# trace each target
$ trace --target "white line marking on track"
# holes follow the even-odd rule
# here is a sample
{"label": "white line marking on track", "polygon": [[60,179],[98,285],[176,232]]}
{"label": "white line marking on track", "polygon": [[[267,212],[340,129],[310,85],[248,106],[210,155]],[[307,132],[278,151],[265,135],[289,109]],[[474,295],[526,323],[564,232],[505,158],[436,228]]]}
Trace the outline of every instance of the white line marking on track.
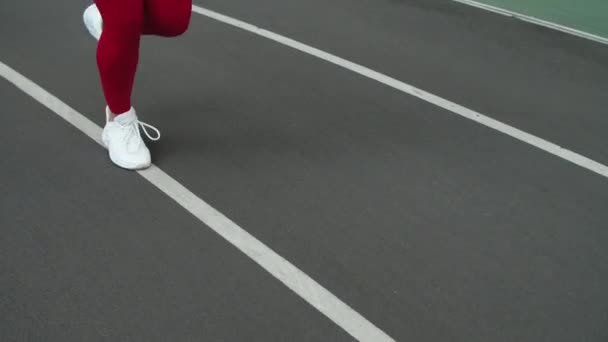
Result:
{"label": "white line marking on track", "polygon": [[523,14],[498,7],[471,0],[453,0],[453,1],[502,15],[516,18],[520,20],[528,22],[562,32],[593,41],[605,44],[608,44],[608,39],[591,33],[579,30],[535,17]]}
{"label": "white line marking on track", "polygon": [[528,133],[445,99],[381,73],[321,50],[281,35],[228,16],[194,5],[193,12],[252,33],[308,54],[346,69],[410,95],[414,96],[451,112],[512,137],[520,141],[536,147],[569,162],[608,178],[608,166],[600,163],[541,138]]}
{"label": "white line marking on track", "polygon": [[[208,204],[159,168],[153,165],[150,169],[138,172],[140,175],[233,245],[336,324],[359,341],[374,342],[389,342],[393,339],[314,280],[221,213]],[[72,108],[53,95],[5,64],[0,61],[0,75],[11,83],[87,135],[101,145],[100,137],[102,129],[83,115]]]}

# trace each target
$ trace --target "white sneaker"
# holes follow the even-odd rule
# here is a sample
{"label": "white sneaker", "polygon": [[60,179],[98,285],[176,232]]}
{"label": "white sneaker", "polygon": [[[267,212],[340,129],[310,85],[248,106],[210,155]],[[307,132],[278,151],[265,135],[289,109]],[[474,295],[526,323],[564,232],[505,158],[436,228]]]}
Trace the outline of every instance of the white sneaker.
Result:
{"label": "white sneaker", "polygon": [[[106,106],[106,123],[102,135],[102,141],[109,152],[109,156],[113,163],[122,168],[130,170],[135,170],[147,168],[151,165],[151,159],[150,152],[146,146],[140,134],[139,127],[141,126],[143,131],[150,140],[156,141],[160,139],[160,132],[154,127],[138,120],[135,110],[132,108],[127,112],[118,116],[114,116]],[[149,128],[156,132],[156,137],[152,137],[145,128]]]}
{"label": "white sneaker", "polygon": [[99,40],[102,32],[103,21],[100,13],[96,5],[92,4],[84,10],[83,19],[86,27],[91,35],[97,40]]}

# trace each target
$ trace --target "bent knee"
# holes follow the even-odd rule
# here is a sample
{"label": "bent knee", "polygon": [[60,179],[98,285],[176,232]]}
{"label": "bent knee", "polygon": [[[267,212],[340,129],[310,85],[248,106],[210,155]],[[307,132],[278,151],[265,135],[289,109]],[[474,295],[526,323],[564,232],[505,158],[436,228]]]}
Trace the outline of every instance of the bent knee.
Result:
{"label": "bent knee", "polygon": [[168,18],[160,23],[160,30],[164,36],[170,37],[174,37],[179,36],[183,34],[188,30],[190,22],[190,15],[186,16],[177,16],[172,18]]}
{"label": "bent knee", "polygon": [[165,27],[165,31],[167,35],[167,36],[174,37],[179,36],[185,33],[187,30],[189,26],[189,21],[179,21]]}

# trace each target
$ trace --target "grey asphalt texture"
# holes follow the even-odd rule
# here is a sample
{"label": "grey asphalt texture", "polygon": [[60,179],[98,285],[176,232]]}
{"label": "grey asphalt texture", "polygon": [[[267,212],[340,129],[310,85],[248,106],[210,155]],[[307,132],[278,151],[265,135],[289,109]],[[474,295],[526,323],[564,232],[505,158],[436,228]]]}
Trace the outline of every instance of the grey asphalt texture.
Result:
{"label": "grey asphalt texture", "polygon": [[[134,103],[142,120],[161,128],[163,139],[151,145],[155,164],[298,267],[398,341],[608,341],[608,183],[607,179],[497,132],[321,60],[194,13],[189,33],[177,39],[144,38]],[[0,150],[0,341],[352,341],[351,337],[138,175],[114,167],[101,147],[1,78]],[[195,0],[196,4],[263,27],[362,64],[607,164],[608,47],[448,1],[394,0],[277,1]],[[95,44],[81,25],[82,2],[20,0],[0,4],[0,59],[102,126],[104,102],[95,66]]]}

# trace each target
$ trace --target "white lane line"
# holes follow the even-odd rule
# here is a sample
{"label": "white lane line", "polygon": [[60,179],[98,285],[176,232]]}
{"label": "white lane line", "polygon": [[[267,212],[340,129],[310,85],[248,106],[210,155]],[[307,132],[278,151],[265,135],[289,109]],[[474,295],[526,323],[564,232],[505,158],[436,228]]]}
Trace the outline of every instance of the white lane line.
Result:
{"label": "white lane line", "polygon": [[542,19],[517,12],[471,0],[453,0],[453,1],[502,15],[515,18],[541,26],[566,33],[593,41],[605,44],[608,44],[608,38],[583,31]]}
{"label": "white lane line", "polygon": [[221,22],[255,34],[300,51],[346,69],[410,95],[414,96],[456,114],[498,131],[556,156],[602,176],[608,178],[608,166],[602,164],[584,156],[559,146],[553,143],[491,118],[480,113],[457,104],[376,71],[292,39],[239,20],[198,6],[193,5],[193,12],[197,13]]}
{"label": "white lane line", "polygon": [[[221,213],[212,207],[181,184],[156,166],[152,166],[149,170],[137,172],[144,178],[233,245],[332,321],[356,339],[360,341],[371,342],[391,342],[393,339],[306,274]],[[100,137],[102,129],[83,115],[72,108],[53,95],[5,64],[0,61],[0,75],[19,89],[33,98],[81,131],[101,145]]]}

